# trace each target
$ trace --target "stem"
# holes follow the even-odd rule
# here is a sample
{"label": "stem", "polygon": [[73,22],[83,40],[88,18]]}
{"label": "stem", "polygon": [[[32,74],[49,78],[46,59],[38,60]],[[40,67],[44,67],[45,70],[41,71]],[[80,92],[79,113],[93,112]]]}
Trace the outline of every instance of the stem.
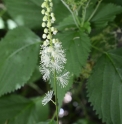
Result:
{"label": "stem", "polygon": [[82,27],[84,25],[86,14],[86,10],[89,5],[89,4],[91,0],[89,0],[83,10],[83,19],[81,25]]}
{"label": "stem", "polygon": [[8,120],[4,123],[7,124],[8,124]]}
{"label": "stem", "polygon": [[[51,26],[47,27],[49,28],[49,32],[50,40],[50,44],[52,47],[52,37],[51,30]],[[50,15],[48,15],[48,19],[51,24]]]}
{"label": "stem", "polygon": [[51,100],[54,105],[56,105],[56,103],[52,100]]}
{"label": "stem", "polygon": [[42,94],[42,92],[40,88],[35,84],[34,83],[30,83],[29,86],[35,90],[40,94]]}
{"label": "stem", "polygon": [[51,123],[54,119],[56,115],[56,110],[55,113],[54,113],[52,118],[51,121]]}
{"label": "stem", "polygon": [[103,0],[100,0],[97,5],[96,7],[89,18],[88,21],[90,21],[96,12],[100,5],[102,1]]}
{"label": "stem", "polygon": [[75,23],[78,28],[79,28],[78,22],[79,24],[78,20],[77,20],[75,15],[70,8],[64,1],[65,0],[61,0],[64,5],[65,5],[72,15]]}
{"label": "stem", "polygon": [[97,46],[91,45],[92,47],[98,51],[103,53],[105,54],[107,53],[103,51],[96,47]]}
{"label": "stem", "polygon": [[56,108],[56,112],[57,124],[59,124],[58,115],[58,106],[57,93],[57,89],[56,76],[56,70],[54,73],[54,82],[55,94],[55,98]]}

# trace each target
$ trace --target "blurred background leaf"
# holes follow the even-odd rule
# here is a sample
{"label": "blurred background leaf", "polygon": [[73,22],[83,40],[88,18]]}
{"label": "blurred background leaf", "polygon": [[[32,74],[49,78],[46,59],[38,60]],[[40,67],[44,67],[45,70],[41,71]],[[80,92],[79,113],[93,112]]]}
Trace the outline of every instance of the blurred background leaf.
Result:
{"label": "blurred background leaf", "polygon": [[11,124],[36,124],[38,122],[47,120],[49,113],[49,109],[48,105],[44,106],[42,106],[41,101],[42,103],[42,98],[38,97],[39,98],[35,98],[31,100],[29,100],[21,96],[17,95],[10,95],[12,96],[8,96],[0,98],[0,122],[1,124],[5,124],[5,122]]}

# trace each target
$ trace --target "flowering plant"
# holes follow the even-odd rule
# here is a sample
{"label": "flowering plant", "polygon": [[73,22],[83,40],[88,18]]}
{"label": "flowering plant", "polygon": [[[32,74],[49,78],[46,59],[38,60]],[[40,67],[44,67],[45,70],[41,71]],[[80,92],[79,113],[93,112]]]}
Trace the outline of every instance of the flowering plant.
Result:
{"label": "flowering plant", "polygon": [[[55,84],[55,102],[52,102],[56,105],[57,117],[57,123],[59,123],[58,118],[58,109],[57,92],[57,82],[62,88],[64,87],[68,84],[69,72],[67,72],[63,73],[64,67],[65,62],[66,64],[66,59],[64,50],[63,50],[61,42],[57,39],[53,38],[54,37],[52,36],[57,34],[57,29],[51,25],[56,21],[56,19],[53,12],[52,13],[53,5],[52,0],[44,0],[44,1],[41,6],[42,7],[42,11],[41,12],[44,16],[43,18],[42,27],[44,27],[44,35],[43,33],[42,37],[44,40],[43,44],[41,47],[40,55],[41,53],[40,72],[42,73],[44,81],[50,80],[52,74],[54,78],[53,83],[54,86]],[[44,98],[42,102],[43,104],[44,105],[50,101],[52,99],[53,91],[49,91]]]}
{"label": "flowering plant", "polygon": [[98,120],[93,112],[89,103],[90,102],[96,112],[105,124],[122,124],[122,102],[121,98],[122,90],[121,86],[122,80],[122,51],[121,47],[122,45],[121,28],[122,0],[54,0],[4,0],[0,2],[0,30],[0,54],[0,124],[82,124],[80,123],[89,124],[102,124],[101,120]]}

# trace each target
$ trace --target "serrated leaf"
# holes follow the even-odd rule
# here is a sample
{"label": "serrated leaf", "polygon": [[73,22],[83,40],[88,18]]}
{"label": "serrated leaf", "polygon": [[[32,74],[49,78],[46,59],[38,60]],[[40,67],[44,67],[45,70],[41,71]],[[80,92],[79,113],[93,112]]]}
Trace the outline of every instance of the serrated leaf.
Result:
{"label": "serrated leaf", "polygon": [[66,32],[58,34],[57,36],[62,43],[63,45],[64,51],[65,49],[67,61],[66,68],[69,72],[74,74],[74,75],[78,76],[81,72],[82,67],[84,66],[86,62],[90,51],[91,45],[90,40],[87,34],[78,32],[76,31],[66,31]]}
{"label": "serrated leaf", "polygon": [[[47,119],[48,117],[49,112],[48,109],[49,109],[48,106],[42,106],[41,101],[42,103],[42,98],[36,98],[32,100],[28,100],[25,98],[21,96],[13,95],[10,96],[1,98],[0,101],[0,124],[5,124],[5,120],[6,121],[10,123],[8,124],[35,124],[41,121],[43,121]],[[3,121],[4,123],[2,123]]]}
{"label": "serrated leaf", "polygon": [[19,27],[15,29],[8,32],[4,39],[0,42],[0,96],[6,93],[11,92],[15,90],[20,88],[28,81],[32,74],[36,66],[38,60],[39,48],[40,42],[40,38],[28,29],[23,27]]}
{"label": "serrated leaf", "polygon": [[7,8],[8,12],[10,15],[18,25],[23,26],[23,25],[28,27],[31,28],[39,28],[37,27],[41,26],[42,14],[40,13],[41,9],[40,6],[38,6],[35,4],[30,0],[19,0],[21,1],[15,0],[4,0],[5,5]]}
{"label": "serrated leaf", "polygon": [[96,111],[97,114],[99,114],[99,117],[102,118],[103,122],[106,122],[106,124],[122,124],[122,49],[118,49],[107,53],[107,55],[103,55],[99,60],[96,65],[90,78],[89,79],[87,84],[89,101],[90,101]]}
{"label": "serrated leaf", "polygon": [[[70,77],[68,85],[64,88],[61,88],[58,83],[57,81],[57,89],[58,95],[57,95],[59,106],[61,106],[62,102],[63,99],[66,92],[67,91],[71,88],[73,81],[74,75],[77,75],[78,76],[81,72],[82,67],[84,66],[87,60],[90,50],[90,41],[87,35],[85,34],[80,33],[82,34],[78,33],[80,32],[70,31],[71,32],[67,31],[66,32],[58,34],[57,37],[59,38],[63,45],[63,47],[66,53],[67,63],[65,67],[66,70],[70,72]],[[54,81],[53,76],[50,82],[52,88],[53,86],[53,88],[55,92]]]}
{"label": "serrated leaf", "polygon": [[[121,6],[117,6],[117,5],[111,3],[109,4],[104,4],[102,3],[95,14],[91,20],[91,21],[95,26],[95,27],[99,28],[103,28],[103,27],[107,26],[109,21],[113,21],[115,19],[116,15],[122,13],[122,7]],[[91,5],[87,11],[87,17],[85,18],[88,18],[94,10],[94,6],[92,4],[92,7]]]}

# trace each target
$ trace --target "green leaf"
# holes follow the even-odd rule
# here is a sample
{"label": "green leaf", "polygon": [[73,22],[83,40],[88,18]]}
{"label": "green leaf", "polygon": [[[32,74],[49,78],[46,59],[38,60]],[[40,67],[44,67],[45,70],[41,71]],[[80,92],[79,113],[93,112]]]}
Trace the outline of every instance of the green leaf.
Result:
{"label": "green leaf", "polygon": [[[68,85],[64,88],[61,88],[58,83],[57,89],[58,95],[57,95],[59,106],[61,106],[62,102],[63,99],[66,92],[67,91],[71,88],[73,81],[74,75],[78,76],[81,72],[82,67],[84,66],[87,60],[90,50],[90,41],[87,35],[85,34],[74,31],[66,31],[66,32],[58,34],[57,37],[59,38],[63,45],[63,47],[66,53],[67,63],[65,67],[66,70],[70,72],[70,77]],[[52,78],[50,82],[51,86],[51,88],[52,86],[55,92],[54,84],[54,80],[52,75]]]}
{"label": "green leaf", "polygon": [[75,27],[75,25],[72,15],[70,15],[65,18],[60,22],[59,23],[57,26],[58,30],[61,30],[65,28]]}
{"label": "green leaf", "polygon": [[11,95],[11,96],[1,98],[0,101],[0,124],[5,124],[5,121],[9,122],[9,124],[33,124],[37,123],[41,121],[45,121],[48,117],[49,112],[48,108],[49,110],[48,106],[42,106],[41,101],[42,103],[42,98],[36,98],[32,100],[27,100],[26,98],[19,96],[15,95]]}
{"label": "green leaf", "polygon": [[108,124],[122,124],[122,48],[120,49],[114,50],[110,52],[109,52],[105,55],[102,56],[98,61],[95,67],[91,76],[88,81],[87,85],[89,101],[90,101],[96,111],[97,114],[99,114],[99,117],[102,118],[103,122],[105,122]]}
{"label": "green leaf", "polygon": [[66,31],[63,33],[61,33],[56,36],[59,38],[63,45],[63,49],[64,48],[66,52],[66,56],[67,60],[66,69],[75,75],[78,76],[81,72],[82,67],[86,64],[86,60],[87,61],[91,46],[90,40],[87,34],[81,32],[73,31]]}
{"label": "green leaf", "polygon": [[30,28],[38,28],[39,26],[41,27],[42,14],[40,13],[41,9],[41,7],[36,5],[37,4],[35,4],[30,0],[19,0],[21,1],[15,0],[4,0],[5,5],[7,8],[8,12],[13,19],[14,19],[17,24],[22,26],[22,25],[26,26]]}
{"label": "green leaf", "polygon": [[36,66],[38,59],[39,50],[40,40],[38,36],[37,36],[32,32],[28,29],[23,27],[19,27],[15,29],[8,32],[4,39],[0,42],[0,81],[0,96],[6,93],[11,92],[22,87],[30,78]]}
{"label": "green leaf", "polygon": [[122,6],[122,1],[120,0],[106,0],[103,2],[107,3],[111,3],[110,2],[115,4],[120,5]]}
{"label": "green leaf", "polygon": [[61,21],[65,19],[63,18],[67,18],[68,15],[70,15],[70,13],[66,7],[65,7],[61,1],[62,0],[53,0],[54,6],[54,13],[56,17],[56,23],[63,22]]}
{"label": "green leaf", "polygon": [[[73,124],[90,124],[88,123],[88,120],[85,119],[81,119],[77,121],[76,123],[73,123]],[[91,123],[90,123],[91,124]]]}
{"label": "green leaf", "polygon": [[56,124],[56,122],[54,121],[48,121],[46,122],[41,122],[37,124]]}
{"label": "green leaf", "polygon": [[[118,6],[114,4],[110,3],[111,4],[101,4],[96,13],[91,20],[91,21],[95,26],[95,27],[99,28],[103,28],[103,27],[107,26],[109,21],[113,21],[115,19],[116,15],[121,13],[122,11],[122,7],[120,6]],[[89,7],[89,8],[87,12],[87,19],[89,17],[94,10],[94,6],[93,6]]]}
{"label": "green leaf", "polygon": [[[4,0],[5,5],[7,8],[8,12],[10,15],[18,25],[22,25],[26,26],[30,28],[38,28],[40,27],[41,29],[42,18],[43,16],[40,11],[41,11],[42,8],[39,6],[41,5],[43,1],[41,0],[23,0],[19,1],[15,0]],[[62,22],[62,20],[68,16],[70,14],[66,7],[64,6],[60,0],[55,0],[53,1],[54,5],[53,10],[55,14],[56,18],[56,23]]]}

